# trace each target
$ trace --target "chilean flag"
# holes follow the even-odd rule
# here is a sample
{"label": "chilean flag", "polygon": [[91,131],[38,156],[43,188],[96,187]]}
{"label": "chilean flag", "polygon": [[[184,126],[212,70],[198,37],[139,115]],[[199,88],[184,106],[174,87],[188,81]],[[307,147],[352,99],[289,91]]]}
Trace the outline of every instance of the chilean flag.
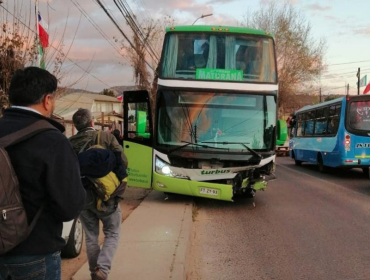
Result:
{"label": "chilean flag", "polygon": [[364,90],[363,94],[367,94],[370,90],[370,83],[369,83]]}
{"label": "chilean flag", "polygon": [[117,97],[117,100],[122,101],[123,99],[123,95],[121,95]]}
{"label": "chilean flag", "polygon": [[42,18],[40,13],[38,13],[38,25],[39,37],[40,43],[43,48],[45,48],[49,46],[49,36],[47,32],[48,26],[48,25]]}

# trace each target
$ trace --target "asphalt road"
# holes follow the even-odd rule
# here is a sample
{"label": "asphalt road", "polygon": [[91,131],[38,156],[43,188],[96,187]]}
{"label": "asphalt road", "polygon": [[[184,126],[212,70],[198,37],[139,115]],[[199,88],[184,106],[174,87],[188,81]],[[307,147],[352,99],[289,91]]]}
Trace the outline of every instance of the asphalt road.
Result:
{"label": "asphalt road", "polygon": [[314,166],[307,165],[295,166],[292,159],[281,157],[277,159],[277,179],[270,182],[265,192],[258,192],[255,199],[238,198],[234,203],[202,199],[195,199],[195,209],[193,215],[195,219],[192,234],[191,256],[187,279],[191,280],[196,279],[246,279],[250,280],[271,279],[294,280],[298,279],[327,280],[355,280],[370,279],[370,180],[364,177],[360,169],[347,170],[331,170],[326,174],[319,173]]}

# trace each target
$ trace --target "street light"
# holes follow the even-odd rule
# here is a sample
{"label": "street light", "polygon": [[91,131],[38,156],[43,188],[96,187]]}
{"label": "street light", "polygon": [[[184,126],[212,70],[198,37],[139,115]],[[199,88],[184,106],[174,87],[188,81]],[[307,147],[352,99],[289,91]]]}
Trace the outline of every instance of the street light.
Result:
{"label": "street light", "polygon": [[207,16],[211,16],[214,14],[205,14],[207,15],[203,15],[195,20],[192,25],[194,25],[196,21],[202,18],[209,17]]}

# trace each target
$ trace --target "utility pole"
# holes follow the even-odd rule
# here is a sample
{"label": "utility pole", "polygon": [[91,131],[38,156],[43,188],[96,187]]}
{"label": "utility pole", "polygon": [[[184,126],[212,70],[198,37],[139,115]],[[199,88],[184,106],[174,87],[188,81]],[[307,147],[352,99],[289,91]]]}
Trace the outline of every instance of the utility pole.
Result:
{"label": "utility pole", "polygon": [[347,95],[349,95],[349,82],[347,85]]}
{"label": "utility pole", "polygon": [[321,87],[320,86],[319,93],[319,103],[321,103],[322,99]]}
{"label": "utility pole", "polygon": [[360,87],[360,68],[358,68],[357,76],[358,80],[357,87],[358,91],[358,95],[359,95]]}

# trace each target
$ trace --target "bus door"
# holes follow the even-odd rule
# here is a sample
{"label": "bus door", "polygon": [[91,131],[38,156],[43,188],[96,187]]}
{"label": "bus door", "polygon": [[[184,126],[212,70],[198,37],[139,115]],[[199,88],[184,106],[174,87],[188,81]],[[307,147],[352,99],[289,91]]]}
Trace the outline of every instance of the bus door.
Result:
{"label": "bus door", "polygon": [[132,187],[147,188],[151,188],[152,182],[152,174],[153,150],[152,146],[153,140],[153,129],[148,91],[141,90],[139,91],[125,91],[123,95],[124,100],[123,104],[124,120],[124,141],[123,145],[125,154],[128,160],[128,186]]}

